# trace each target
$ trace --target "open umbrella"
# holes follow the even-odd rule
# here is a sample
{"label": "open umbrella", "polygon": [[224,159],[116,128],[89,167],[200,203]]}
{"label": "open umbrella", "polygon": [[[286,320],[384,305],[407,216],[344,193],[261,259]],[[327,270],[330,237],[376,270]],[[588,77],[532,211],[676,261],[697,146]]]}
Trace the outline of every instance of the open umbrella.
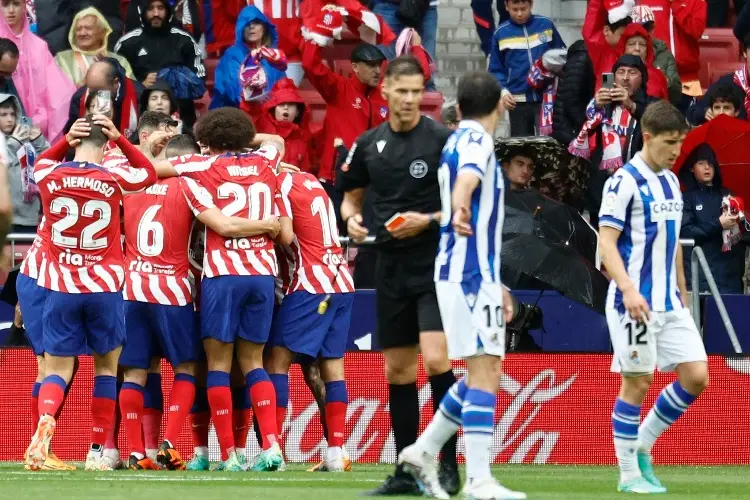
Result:
{"label": "open umbrella", "polygon": [[554,242],[548,239],[526,234],[504,235],[501,259],[501,274],[505,285],[513,288],[526,280],[534,280],[572,300],[581,303],[603,315],[609,283],[603,274],[569,245]]}
{"label": "open umbrella", "polygon": [[503,227],[503,238],[510,234],[524,234],[540,236],[553,242],[567,244],[595,266],[599,267],[598,244],[598,236],[596,232],[589,224],[574,208],[542,195],[533,189],[526,190],[509,190],[506,195],[505,202],[505,219]]}
{"label": "open umbrella", "polygon": [[672,169],[677,174],[690,153],[698,146],[703,143],[710,145],[716,155],[721,173],[723,185],[736,195],[741,197],[744,201],[750,200],[750,146],[750,122],[725,115],[720,115],[705,124],[691,131],[687,136],[682,146],[681,153]]}
{"label": "open umbrella", "polygon": [[496,155],[500,162],[507,160],[511,156],[519,152],[531,157],[535,167],[534,174],[530,186],[545,195],[575,207],[581,207],[589,178],[589,166],[586,161],[569,153],[566,148],[550,137],[518,137],[507,139],[501,139],[496,142],[495,147]]}

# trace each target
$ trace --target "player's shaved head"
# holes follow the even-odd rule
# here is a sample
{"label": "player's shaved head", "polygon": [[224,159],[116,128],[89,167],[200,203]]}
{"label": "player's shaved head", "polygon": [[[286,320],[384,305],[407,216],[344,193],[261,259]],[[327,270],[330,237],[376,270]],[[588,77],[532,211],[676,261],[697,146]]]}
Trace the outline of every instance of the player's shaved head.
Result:
{"label": "player's shaved head", "polygon": [[198,120],[195,130],[198,142],[210,148],[211,152],[241,152],[250,147],[256,132],[252,122],[245,113],[236,108],[224,107],[209,112]]}
{"label": "player's shaved head", "polygon": [[170,139],[165,148],[165,156],[168,158],[185,155],[198,154],[200,153],[200,148],[193,138],[186,134],[181,134],[175,136]]}
{"label": "player's shaved head", "polygon": [[101,149],[109,141],[108,137],[104,134],[102,125],[96,125],[93,120],[92,115],[87,115],[85,118],[87,124],[90,128],[90,132],[88,136],[81,139],[81,144],[79,147],[87,146],[96,149]]}

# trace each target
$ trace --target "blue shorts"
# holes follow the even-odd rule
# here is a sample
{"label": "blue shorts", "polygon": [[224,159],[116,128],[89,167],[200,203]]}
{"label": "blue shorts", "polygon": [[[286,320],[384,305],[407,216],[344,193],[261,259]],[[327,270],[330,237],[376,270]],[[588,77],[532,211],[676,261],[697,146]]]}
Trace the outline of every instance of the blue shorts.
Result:
{"label": "blue shorts", "polygon": [[163,357],[174,367],[185,362],[199,360],[201,348],[199,331],[195,329],[193,304],[178,306],[156,304],[133,301],[125,301],[125,323],[127,338],[119,362],[123,366],[135,368],[149,369],[152,357]]}
{"label": "blue shorts", "polygon": [[21,311],[25,333],[35,355],[39,356],[44,354],[43,331],[43,315],[45,303],[48,295],[49,290],[38,285],[36,280],[19,272],[16,282],[16,288],[19,304]]}
{"label": "blue shorts", "polygon": [[294,353],[316,358],[342,358],[346,350],[354,293],[332,294],[330,303],[326,312],[321,315],[318,311],[319,304],[325,299],[325,294],[311,294],[305,291],[297,291],[284,298],[274,319],[269,345],[285,347]]}
{"label": "blue shorts", "polygon": [[275,278],[271,276],[220,276],[202,280],[201,297],[201,330],[202,338],[211,338],[226,343],[234,343],[238,338],[257,344],[265,344],[269,335],[275,300]]}
{"label": "blue shorts", "polygon": [[43,314],[43,335],[45,352],[55,356],[76,356],[87,352],[87,347],[96,354],[103,355],[124,344],[125,338],[124,313],[124,302],[121,292],[88,293],[76,294],[60,292],[49,290]]}

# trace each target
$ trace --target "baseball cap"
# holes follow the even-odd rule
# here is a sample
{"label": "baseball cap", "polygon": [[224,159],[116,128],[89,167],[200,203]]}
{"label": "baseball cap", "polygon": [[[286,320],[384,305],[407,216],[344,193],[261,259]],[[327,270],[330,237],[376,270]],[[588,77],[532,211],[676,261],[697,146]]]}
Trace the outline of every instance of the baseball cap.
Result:
{"label": "baseball cap", "polygon": [[649,22],[654,22],[655,18],[654,14],[651,8],[644,5],[640,5],[633,8],[631,12],[631,16],[633,23],[641,24],[645,24]]}
{"label": "baseball cap", "polygon": [[350,57],[350,61],[353,62],[378,63],[384,61],[386,58],[380,49],[374,45],[364,42],[362,42],[355,47],[352,52]]}

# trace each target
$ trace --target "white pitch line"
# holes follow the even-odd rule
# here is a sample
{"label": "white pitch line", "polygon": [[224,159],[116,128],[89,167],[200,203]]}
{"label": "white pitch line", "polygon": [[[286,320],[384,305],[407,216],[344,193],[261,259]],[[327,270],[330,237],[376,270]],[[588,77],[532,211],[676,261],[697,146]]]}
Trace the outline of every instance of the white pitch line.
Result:
{"label": "white pitch line", "polygon": [[[22,478],[40,480],[54,478],[75,481],[87,481],[91,480],[100,481],[152,481],[157,482],[161,481],[172,482],[221,482],[225,481],[244,482],[284,482],[291,483],[314,482],[331,482],[346,481],[366,483],[383,482],[379,479],[368,479],[364,478],[350,479],[346,477],[312,477],[308,478],[276,476],[272,477],[240,475],[242,474],[226,476],[221,475],[211,476],[172,476],[165,474],[106,475],[75,475],[70,473],[46,471],[42,472],[22,471],[0,472],[0,481],[9,481]],[[15,477],[3,477],[5,476],[17,476]]]}

